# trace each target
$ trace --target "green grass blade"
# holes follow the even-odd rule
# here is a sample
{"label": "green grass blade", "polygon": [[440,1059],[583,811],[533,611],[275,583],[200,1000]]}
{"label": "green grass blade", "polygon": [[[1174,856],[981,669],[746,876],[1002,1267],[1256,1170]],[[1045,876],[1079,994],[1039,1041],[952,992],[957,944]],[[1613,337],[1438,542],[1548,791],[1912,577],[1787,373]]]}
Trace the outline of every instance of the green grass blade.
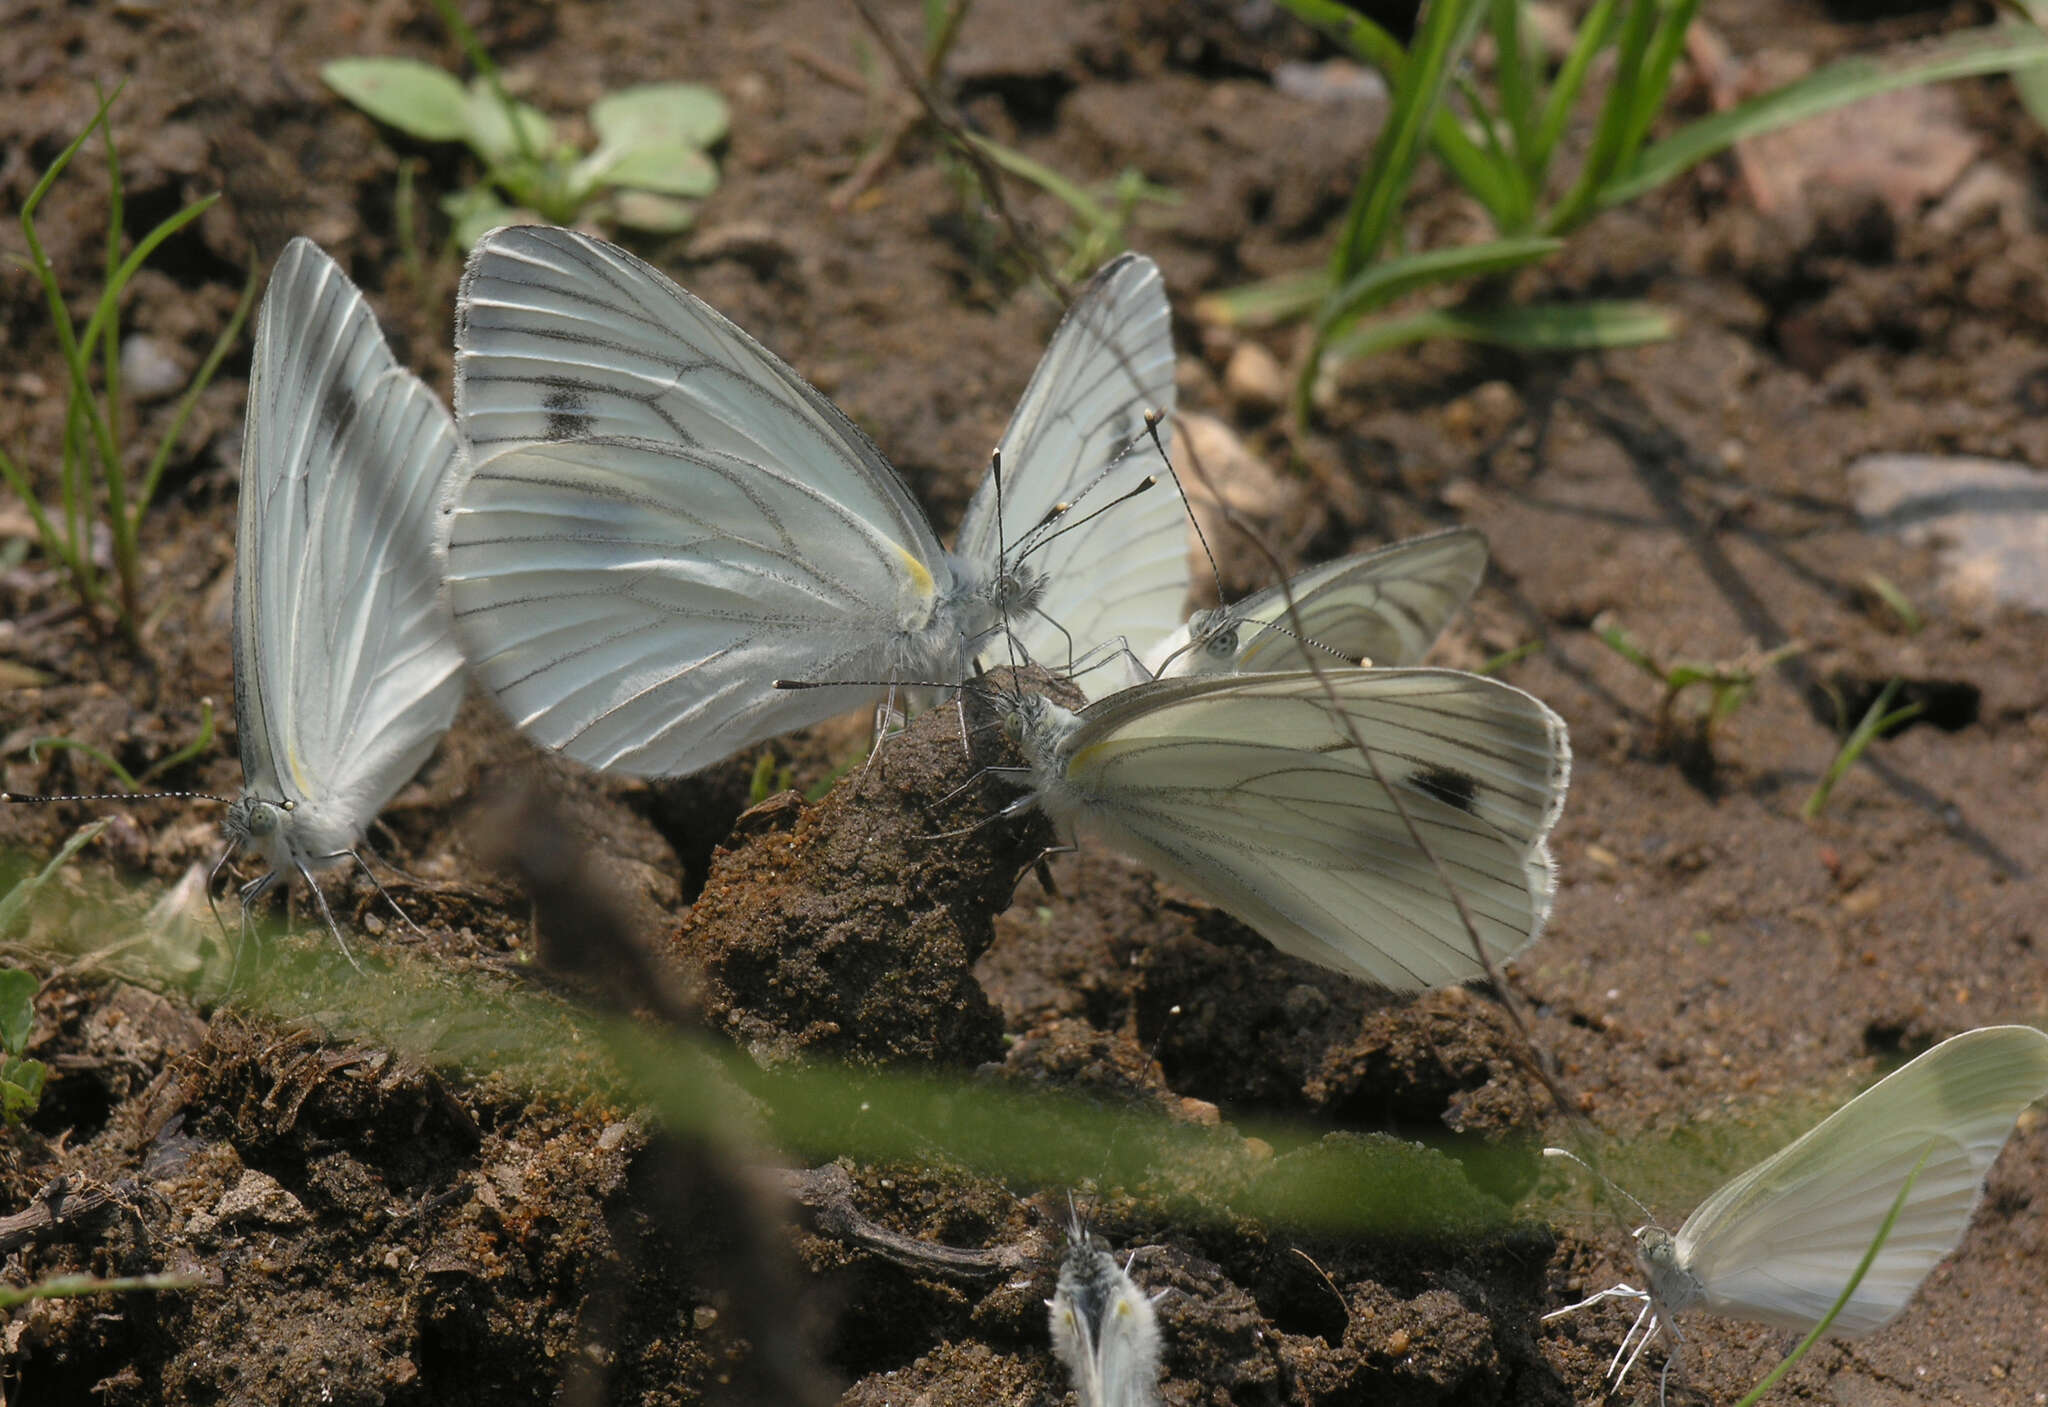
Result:
{"label": "green grass blade", "polygon": [[84,583],[79,578],[77,562],[63,536],[59,534],[25,474],[4,450],[0,450],[0,476],[27,508],[36,526],[46,552],[73,577],[75,586],[82,597],[85,593]]}
{"label": "green grass blade", "polygon": [[[106,251],[106,277],[111,281],[120,259],[120,243],[125,226],[124,196],[119,157],[111,121],[101,124],[104,155],[109,181]],[[114,441],[118,444],[122,438],[118,317],[109,321],[102,334],[103,385],[105,389],[107,414]]]}
{"label": "green grass blade", "polygon": [[[1439,107],[1430,123],[1428,136],[1438,157],[1463,188],[1486,207],[1490,218],[1503,233],[1518,233],[1526,224],[1526,216],[1517,219],[1514,194],[1521,183],[1510,179],[1510,172],[1497,167],[1448,110]],[[1282,7],[1310,26],[1319,29],[1364,64],[1377,70],[1394,90],[1400,87],[1409,56],[1384,27],[1332,0],[1278,0]]]}
{"label": "green grass blade", "polygon": [[1428,8],[1421,33],[1395,84],[1392,108],[1368,164],[1369,174],[1356,191],[1331,267],[1338,282],[1345,282],[1378,255],[1392,229],[1410,185],[1424,135],[1441,106],[1445,85],[1468,49],[1484,12],[1480,0],[1439,0]]}
{"label": "green grass blade", "polygon": [[1840,61],[1794,83],[1697,122],[1648,147],[1597,192],[1599,208],[1609,208],[1642,195],[1738,142],[1875,95],[1922,84],[2017,70],[2048,62],[2048,34],[2016,26],[1991,26],[1966,31],[1909,61],[1889,63],[1861,57]]}
{"label": "green grass blade", "polygon": [[1593,60],[1609,40],[1619,0],[1598,0],[1579,25],[1572,47],[1544,101],[1533,142],[1527,154],[1533,183],[1540,192],[1548,166],[1580,95]]}
{"label": "green grass blade", "polygon": [[61,1275],[20,1287],[0,1285],[0,1309],[10,1309],[33,1301],[103,1294],[194,1289],[202,1283],[197,1277],[171,1273],[156,1273],[130,1277],[102,1278],[84,1274]]}
{"label": "green grass blade", "polygon": [[[45,195],[95,129],[108,120],[109,108],[122,89],[105,98],[88,127],[55,159],[38,182],[21,211],[20,222],[30,257],[30,268],[41,285],[68,372],[70,404],[66,415],[79,417],[91,432],[91,444],[110,476],[118,472],[119,458],[112,433],[90,384],[90,364],[97,330],[89,324],[87,337],[80,339],[53,266],[43,247],[35,226],[35,213]],[[67,526],[75,558],[91,574],[89,542],[81,545],[81,521],[89,512],[89,493],[81,470],[83,455],[74,456],[73,422],[68,419],[64,475]]]}
{"label": "green grass blade", "polygon": [[30,901],[78,851],[104,831],[113,821],[108,817],[89,823],[67,839],[57,854],[36,875],[25,878],[0,898],[0,935],[8,934],[24,913]]}
{"label": "green grass blade", "polygon": [[524,162],[537,164],[539,159],[516,103],[504,86],[498,66],[464,19],[456,0],[433,0],[435,8],[445,26],[490,88],[510,127],[518,155]]}
{"label": "green grass blade", "polygon": [[1934,1146],[1930,1143],[1906,1179],[1872,1241],[1837,1299],[1819,1322],[1761,1382],[1738,1402],[1737,1407],[1753,1407],[1792,1367],[1796,1365],[1826,1332],[1847,1304],[1866,1275],[1889,1237]]}
{"label": "green grass blade", "polygon": [[1631,0],[1621,19],[1616,47],[1615,78],[1601,106],[1592,145],[1569,192],[1542,225],[1546,233],[1563,233],[1576,228],[1595,212],[1597,196],[1633,153],[1625,146],[1640,97],[1645,89],[1645,62],[1655,35],[1661,0]]}
{"label": "green grass blade", "polygon": [[1292,321],[1313,311],[1329,294],[1332,280],[1327,266],[1279,276],[1201,297],[1194,307],[1198,322],[1237,327],[1266,327]]}
{"label": "green grass blade", "polygon": [[145,784],[155,777],[196,758],[212,746],[215,733],[214,701],[208,697],[201,700],[202,716],[198,734],[188,743],[150,765],[139,775],[138,782]]}
{"label": "green grass blade", "polygon": [[111,773],[125,790],[132,792],[140,789],[139,782],[121,763],[104,750],[93,744],[66,737],[43,737],[32,740],[26,747],[27,758],[32,762],[38,761],[42,749],[80,752],[97,761]]}
{"label": "green grass blade", "polygon": [[186,388],[146,470],[135,498],[130,536],[139,534],[141,522],[153,500],[169,458],[196,403],[214,377],[226,355],[235,345],[255,303],[260,284],[261,266],[253,259],[235,310]]}
{"label": "green grass blade", "polygon": [[1698,0],[1678,0],[1661,15],[1647,54],[1634,108],[1621,144],[1621,165],[1632,161],[1665,101],[1671,76],[1679,60],[1686,36],[1698,6]]}
{"label": "green grass blade", "polygon": [[1836,754],[1820,781],[1801,808],[1801,818],[1810,822],[1816,819],[1826,807],[1834,787],[1860,759],[1872,743],[1890,729],[1924,712],[1924,704],[1916,703],[1895,711],[1886,712],[1903,683],[1895,677],[1886,684]]}
{"label": "green grass blade", "polygon": [[1352,360],[1418,341],[1440,338],[1478,342],[1523,351],[1581,351],[1630,346],[1669,338],[1677,325],[1671,314],[1653,304],[1632,301],[1596,302],[1455,310],[1432,310],[1404,317],[1370,321],[1332,339],[1326,353],[1331,360]]}
{"label": "green grass blade", "polygon": [[1418,289],[1467,278],[1476,278],[1506,272],[1541,260],[1562,247],[1562,241],[1543,237],[1525,237],[1420,253],[1375,263],[1326,299],[1317,327],[1326,338],[1344,323]]}
{"label": "green grass blade", "polygon": [[1522,7],[1519,0],[1494,0],[1489,9],[1490,29],[1495,43],[1497,84],[1502,118],[1512,138],[1517,172],[1527,172],[1523,164],[1535,136],[1535,90],[1539,80],[1532,60],[1523,43]]}
{"label": "green grass blade", "polygon": [[1015,150],[970,131],[967,138],[998,168],[1038,186],[1070,208],[1082,224],[1093,230],[1114,228],[1115,222],[1113,214],[1080,185],[1055,170],[1036,161]]}

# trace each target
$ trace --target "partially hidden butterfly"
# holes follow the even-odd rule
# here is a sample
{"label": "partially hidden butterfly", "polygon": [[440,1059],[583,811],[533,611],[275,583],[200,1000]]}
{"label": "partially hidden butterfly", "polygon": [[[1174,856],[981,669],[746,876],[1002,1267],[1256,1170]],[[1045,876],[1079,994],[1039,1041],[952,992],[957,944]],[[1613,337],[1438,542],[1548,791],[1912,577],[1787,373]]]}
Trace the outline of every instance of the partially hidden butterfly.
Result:
{"label": "partially hidden butterfly", "polygon": [[568,230],[518,226],[489,233],[471,255],[458,302],[456,402],[471,468],[451,498],[446,592],[470,664],[511,719],[534,741],[593,767],[645,776],[689,774],[763,739],[842,713],[881,692],[874,684],[778,691],[774,681],[963,680],[980,655],[1010,663],[1004,629],[1027,657],[1058,670],[1092,645],[1110,618],[1135,649],[1147,649],[1179,624],[1188,588],[1182,502],[1143,433],[1147,412],[1169,415],[1175,398],[1169,312],[1156,266],[1131,254],[1108,263],[1073,303],[1029,384],[951,552],[942,549],[925,516],[867,436],[793,370],[714,310],[626,251]]}
{"label": "partially hidden butterfly", "polygon": [[1160,1336],[1153,1300],[1141,1291],[1107,1248],[1077,1222],[1071,1227],[1054,1297],[1048,1301],[1050,1337],[1054,1353],[1069,1370],[1081,1407],[1156,1407],[1160,1351]]}
{"label": "partially hidden butterfly", "polygon": [[1726,1183],[1699,1206],[1674,1235],[1652,1224],[1636,1230],[1636,1256],[1647,1286],[1618,1285],[1544,1317],[1555,1318],[1603,1300],[1624,1299],[1642,1306],[1608,1369],[1618,1385],[1650,1341],[1679,1313],[1693,1308],[1804,1333],[1816,1327],[1839,1300],[1897,1204],[1899,1211],[1868,1270],[1828,1327],[1830,1336],[1854,1338],[1871,1334],[1900,1314],[1930,1270],[1957,1246],[1981,1198],[1985,1179],[2026,1106],[2048,1095],[2048,1034],[2024,1025],[1970,1029],[1937,1045],[1860,1094],[1792,1143]]}
{"label": "partially hidden butterfly", "polygon": [[1367,664],[1387,667],[1418,666],[1454,614],[1468,601],[1484,576],[1489,553],[1484,537],[1474,529],[1456,527],[1315,567],[1291,579],[1286,590],[1274,586],[1225,606],[1199,611],[1152,649],[1144,663],[1157,677],[1309,668],[1311,658],[1326,666]]}
{"label": "partially hidden butterfly", "polygon": [[460,449],[451,417],[428,388],[395,361],[364,298],[329,256],[303,237],[291,242],[273,272],[259,314],[248,393],[235,568],[234,641],[236,719],[245,787],[223,821],[230,847],[257,851],[270,869],[243,889],[244,903],[295,873],[310,885],[338,942],[341,936],[311,871],[351,859],[369,823],[421,766],[451,724],[465,689],[462,662],[440,602],[435,543],[439,504]]}
{"label": "partially hidden butterfly", "polygon": [[[1104,842],[1239,918],[1283,951],[1385,988],[1404,992],[1460,982],[1486,972],[1446,882],[1455,888],[1490,959],[1503,960],[1536,938],[1551,908],[1555,878],[1545,839],[1560,813],[1569,775],[1569,749],[1563,720],[1528,693],[1483,677],[1435,668],[1207,675],[1142,683],[1072,712],[1040,694],[997,695],[997,707],[1026,761],[1030,791],[1009,809],[1038,805],[1063,832]],[[1405,822],[1389,789],[1399,789]]]}

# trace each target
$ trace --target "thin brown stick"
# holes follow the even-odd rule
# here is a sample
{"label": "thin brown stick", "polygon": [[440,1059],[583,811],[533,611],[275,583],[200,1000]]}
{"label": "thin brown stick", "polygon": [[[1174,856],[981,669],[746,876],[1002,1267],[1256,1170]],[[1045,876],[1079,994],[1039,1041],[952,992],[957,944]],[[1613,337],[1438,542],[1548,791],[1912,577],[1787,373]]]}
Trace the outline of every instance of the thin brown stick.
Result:
{"label": "thin brown stick", "polygon": [[[1003,225],[1014,249],[1036,277],[1057,295],[1063,308],[1072,302],[1072,290],[1044,258],[1035,240],[1027,234],[1002,193],[1000,173],[968,135],[965,124],[951,104],[942,98],[892,32],[885,27],[866,0],[849,0],[896,70],[900,81],[918,100],[930,120],[973,171],[985,197]],[[943,55],[951,39],[934,47],[934,55]],[[954,13],[964,16],[965,6]]]}

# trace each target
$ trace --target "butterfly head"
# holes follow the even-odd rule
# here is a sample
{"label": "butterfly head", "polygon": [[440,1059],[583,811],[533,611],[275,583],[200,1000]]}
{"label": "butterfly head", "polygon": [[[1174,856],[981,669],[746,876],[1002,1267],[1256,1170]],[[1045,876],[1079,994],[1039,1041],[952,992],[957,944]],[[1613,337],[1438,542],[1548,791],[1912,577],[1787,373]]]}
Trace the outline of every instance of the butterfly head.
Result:
{"label": "butterfly head", "polygon": [[252,795],[245,795],[230,804],[222,823],[222,833],[233,845],[245,847],[260,854],[276,869],[282,866],[288,849],[291,817],[296,804],[290,801],[276,802]]}
{"label": "butterfly head", "polygon": [[1044,596],[1048,584],[1045,574],[1036,567],[1017,562],[1005,566],[997,573],[987,589],[989,602],[1007,621],[1035,610]]}
{"label": "butterfly head", "polygon": [[1638,1263],[1648,1282],[1650,1293],[1667,1315],[1679,1311],[1702,1297],[1705,1289],[1682,1261],[1677,1242],[1670,1232],[1653,1224],[1638,1228],[1635,1233]]}
{"label": "butterfly head", "polygon": [[1234,663],[1240,646],[1239,623],[1228,607],[1194,611],[1188,619],[1188,635],[1197,647],[1197,669],[1229,669]]}

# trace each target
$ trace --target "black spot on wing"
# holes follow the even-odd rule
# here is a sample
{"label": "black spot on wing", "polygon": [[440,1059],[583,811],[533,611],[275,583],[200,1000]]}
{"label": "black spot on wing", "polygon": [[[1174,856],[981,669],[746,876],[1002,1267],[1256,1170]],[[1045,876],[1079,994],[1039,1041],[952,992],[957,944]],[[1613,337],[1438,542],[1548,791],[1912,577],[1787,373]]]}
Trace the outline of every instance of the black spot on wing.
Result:
{"label": "black spot on wing", "polygon": [[1417,789],[1467,814],[1474,813],[1478,785],[1475,778],[1450,767],[1438,765],[1414,771],[1408,778],[1410,784]]}
{"label": "black spot on wing", "polygon": [[546,392],[541,404],[547,412],[546,438],[552,443],[585,437],[590,434],[595,419],[590,415],[587,396],[582,389],[573,385],[557,383]]}
{"label": "black spot on wing", "polygon": [[317,412],[319,427],[330,443],[343,432],[356,415],[359,405],[352,388],[345,379],[337,377],[324,386]]}

